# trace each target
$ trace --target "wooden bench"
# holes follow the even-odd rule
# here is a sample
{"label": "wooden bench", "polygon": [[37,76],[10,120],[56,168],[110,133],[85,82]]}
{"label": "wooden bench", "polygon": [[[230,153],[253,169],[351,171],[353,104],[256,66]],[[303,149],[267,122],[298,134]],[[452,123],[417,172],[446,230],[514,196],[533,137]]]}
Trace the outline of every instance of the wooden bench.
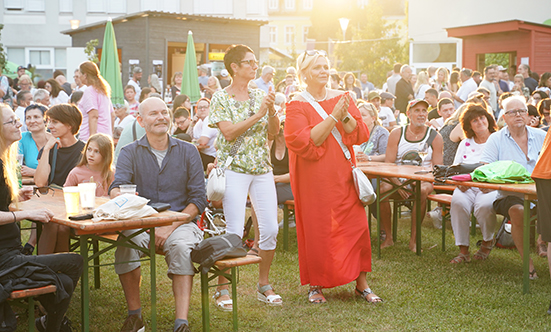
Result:
{"label": "wooden bench", "polygon": [[[243,257],[221,260],[215,262],[213,267],[206,273],[201,272],[201,288],[202,310],[202,315],[203,331],[210,331],[210,321],[209,298],[209,288],[218,286],[218,284],[209,287],[209,281],[216,279],[220,276],[224,276],[229,282],[232,288],[233,314],[233,325],[234,331],[238,331],[237,300],[238,267],[247,265],[260,263],[261,258],[257,256],[248,255]],[[112,241],[116,241],[118,237],[118,234],[104,234],[100,237]],[[97,280],[99,280],[99,266],[94,266],[94,273],[96,277],[96,270],[97,272]],[[231,273],[227,273],[229,269]],[[97,283],[98,287],[99,289],[99,283]]]}
{"label": "wooden bench", "polygon": [[8,299],[8,300],[13,301],[20,301],[20,303],[26,299],[27,299],[27,305],[21,305],[22,307],[26,307],[28,311],[28,332],[34,332],[35,330],[34,302],[34,297],[45,294],[57,292],[56,286],[52,285],[42,287],[13,291]]}
{"label": "wooden bench", "polygon": [[[201,272],[201,290],[202,312],[202,319],[203,331],[207,332],[210,331],[209,291],[209,287],[215,287],[219,286],[218,284],[209,286],[209,281],[216,279],[220,276],[222,276],[229,280],[229,284],[231,285],[233,322],[233,330],[238,332],[237,300],[238,267],[253,264],[258,264],[262,261],[260,257],[251,255],[246,255],[248,256],[222,260],[215,262],[213,267],[206,273]],[[227,273],[228,269],[231,270],[229,274]]]}
{"label": "wooden bench", "polygon": [[442,209],[442,251],[445,251],[445,237],[446,221],[450,219],[450,215],[449,212],[451,204],[452,198],[453,196],[449,194],[431,194],[427,196],[427,200],[436,202]]}
{"label": "wooden bench", "polygon": [[288,250],[289,235],[289,218],[294,215],[294,206],[295,208],[294,200],[288,200],[284,202],[283,207],[283,215],[284,213],[283,220],[283,248],[284,250]]}

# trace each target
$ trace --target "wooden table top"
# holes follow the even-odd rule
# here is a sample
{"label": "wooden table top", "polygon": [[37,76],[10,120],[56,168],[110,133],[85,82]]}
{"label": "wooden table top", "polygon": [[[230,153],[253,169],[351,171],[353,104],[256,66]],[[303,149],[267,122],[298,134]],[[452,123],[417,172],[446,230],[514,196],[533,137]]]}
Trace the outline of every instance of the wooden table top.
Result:
{"label": "wooden table top", "polygon": [[34,185],[34,177],[23,176],[22,179],[22,185]]}
{"label": "wooden table top", "polygon": [[392,163],[366,162],[357,163],[358,168],[368,175],[373,175],[385,177],[398,177],[411,179],[420,181],[433,182],[434,180],[431,168],[426,167],[407,165],[397,165]]}
{"label": "wooden table top", "polygon": [[[110,232],[132,229],[165,226],[170,225],[174,222],[182,221],[186,221],[189,215],[185,213],[170,211],[166,211],[154,214],[151,216],[143,218],[136,218],[121,220],[106,220],[95,222],[90,219],[86,220],[78,221],[69,220],[66,213],[65,204],[62,190],[55,190],[53,197],[51,192],[46,195],[34,196],[30,200],[19,203],[20,210],[46,208],[54,213],[53,222],[73,228],[77,235]],[[100,206],[110,199],[107,197],[96,197],[96,207]]]}
{"label": "wooden table top", "polygon": [[512,192],[521,193],[529,195],[536,195],[536,188],[535,183],[523,184],[503,184],[482,182],[466,181],[459,181],[447,180],[446,183],[458,186],[461,185],[471,187],[475,187],[487,189],[507,191],[508,192]]}

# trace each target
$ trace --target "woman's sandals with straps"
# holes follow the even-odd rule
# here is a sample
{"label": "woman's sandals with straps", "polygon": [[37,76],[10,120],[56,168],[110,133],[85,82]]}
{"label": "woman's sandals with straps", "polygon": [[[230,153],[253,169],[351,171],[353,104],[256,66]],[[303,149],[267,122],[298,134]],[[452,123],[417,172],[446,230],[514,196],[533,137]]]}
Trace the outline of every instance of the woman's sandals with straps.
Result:
{"label": "woman's sandals with straps", "polygon": [[[489,244],[491,245],[486,245],[482,244],[481,247],[481,249],[476,252],[473,257],[476,260],[486,260],[489,256],[490,253],[494,246],[494,241],[493,241]],[[487,252],[483,252],[482,249],[484,249],[488,250]]]}
{"label": "woman's sandals with straps", "polygon": [[283,304],[281,296],[273,294],[271,295],[267,295],[266,297],[265,293],[270,290],[274,290],[270,284],[262,286],[261,287],[258,283],[257,286],[258,290],[257,294],[257,298],[258,300],[267,304],[271,306],[280,306]]}
{"label": "woman's sandals with straps", "polygon": [[[355,290],[356,294],[365,299],[368,303],[373,304],[383,303],[383,299],[373,293],[373,292],[369,287],[361,291],[357,288],[355,288]],[[370,297],[371,293],[373,296]]]}
{"label": "woman's sandals with straps", "polygon": [[471,260],[471,258],[469,254],[466,254],[460,253],[450,261],[450,263],[455,264],[457,264],[465,262],[470,262]]}
{"label": "woman's sandals with straps", "polygon": [[214,301],[217,308],[223,311],[232,311],[233,309],[233,304],[232,299],[226,300],[217,301],[220,297],[226,295],[230,296],[228,289],[223,289],[219,291],[216,291],[214,295],[213,296]]}
{"label": "woman's sandals with straps", "polygon": [[308,292],[308,299],[310,303],[315,304],[321,304],[326,303],[326,300],[322,292],[322,287],[320,286],[311,286]]}

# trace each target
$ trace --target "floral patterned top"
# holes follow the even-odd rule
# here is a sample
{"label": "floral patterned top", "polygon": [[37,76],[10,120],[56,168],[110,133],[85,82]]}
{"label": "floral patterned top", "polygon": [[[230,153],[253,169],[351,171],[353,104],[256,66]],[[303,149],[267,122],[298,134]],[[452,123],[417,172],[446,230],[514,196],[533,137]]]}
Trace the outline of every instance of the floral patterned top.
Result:
{"label": "floral patterned top", "polygon": [[[269,149],[267,141],[267,136],[268,116],[266,115],[252,126],[243,134],[244,140],[239,149],[234,157],[232,162],[228,169],[235,172],[257,175],[266,173],[273,170],[269,160]],[[223,121],[229,121],[235,124],[245,120],[249,117],[249,101],[235,101],[224,89],[214,93],[211,104],[209,116],[209,127],[218,128],[216,124]],[[216,142],[218,165],[224,165],[229,155],[231,147],[235,141],[227,141],[219,130]],[[255,101],[253,111],[258,113],[265,92],[259,89],[255,89],[250,91]]]}

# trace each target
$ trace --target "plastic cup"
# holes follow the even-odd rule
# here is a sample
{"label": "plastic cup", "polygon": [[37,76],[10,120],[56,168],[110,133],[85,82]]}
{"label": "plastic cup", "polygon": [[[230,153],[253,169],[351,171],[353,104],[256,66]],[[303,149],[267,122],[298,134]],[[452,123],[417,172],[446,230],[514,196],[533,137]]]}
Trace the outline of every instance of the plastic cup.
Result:
{"label": "plastic cup", "polygon": [[136,185],[130,184],[132,185],[120,185],[120,193],[123,194],[130,194],[135,195],[136,193]]}
{"label": "plastic cup", "polygon": [[22,154],[17,154],[17,160],[20,166],[24,165],[23,164],[24,159],[24,155]]}
{"label": "plastic cup", "polygon": [[84,209],[94,209],[95,207],[95,201],[96,185],[95,181],[90,183],[82,183],[78,184],[78,186],[80,197],[80,204],[83,210]]}
{"label": "plastic cup", "polygon": [[63,190],[66,209],[66,212],[68,216],[73,215],[75,215],[79,213],[79,188],[76,186],[70,186],[68,187],[64,187]]}

